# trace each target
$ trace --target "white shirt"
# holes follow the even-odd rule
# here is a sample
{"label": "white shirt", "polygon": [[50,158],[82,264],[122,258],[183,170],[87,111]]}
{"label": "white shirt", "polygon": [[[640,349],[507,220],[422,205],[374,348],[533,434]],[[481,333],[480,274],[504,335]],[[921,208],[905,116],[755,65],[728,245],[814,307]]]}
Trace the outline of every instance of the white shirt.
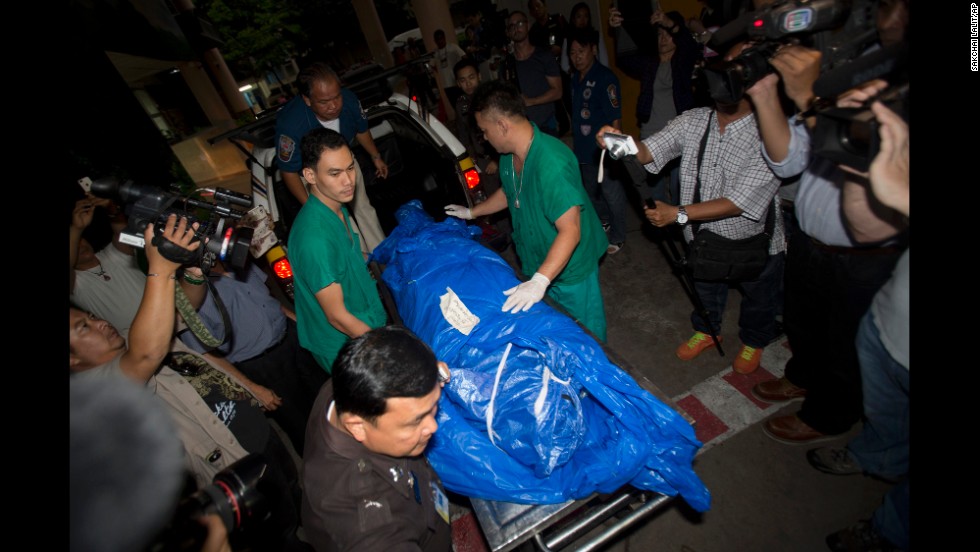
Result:
{"label": "white shirt", "polygon": [[135,257],[120,251],[112,243],[95,254],[101,265],[87,270],[75,270],[75,286],[70,298],[77,306],[109,322],[120,333],[128,331],[141,302],[146,281],[146,276],[137,266]]}

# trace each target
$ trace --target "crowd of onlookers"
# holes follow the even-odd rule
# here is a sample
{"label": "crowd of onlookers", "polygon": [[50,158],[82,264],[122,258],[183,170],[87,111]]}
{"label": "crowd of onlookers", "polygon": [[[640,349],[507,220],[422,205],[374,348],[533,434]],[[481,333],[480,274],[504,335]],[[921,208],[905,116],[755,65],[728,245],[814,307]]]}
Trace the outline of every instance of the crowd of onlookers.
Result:
{"label": "crowd of onlookers", "polygon": [[[832,550],[908,550],[908,103],[877,101],[881,94],[909,84],[906,66],[828,98],[817,98],[813,86],[827,70],[820,47],[782,43],[767,56],[768,71],[735,90],[721,80],[755,44],[745,38],[712,42],[711,36],[738,14],[724,14],[720,2],[705,1],[701,15],[687,20],[677,12],[653,11],[648,21],[630,21],[616,8],[594,18],[587,3],[576,4],[567,17],[549,12],[544,0],[530,0],[526,11],[487,15],[471,7],[464,12],[466,40],[459,46],[437,29],[431,64],[407,75],[421,99],[442,112],[478,167],[488,198],[478,205],[447,205],[445,214],[467,220],[493,215],[507,217],[525,282],[499,293],[502,311],[527,312],[547,296],[601,341],[606,341],[606,321],[598,275],[601,259],[626,247],[626,213],[629,208],[700,256],[713,241],[725,251],[764,235],[760,262],[722,260],[734,276],[711,275],[692,263],[685,269],[695,291],[691,338],[678,345],[676,356],[685,362],[721,344],[720,328],[730,288],[741,293],[735,373],[755,373],[766,347],[785,334],[793,354],[782,377],[756,384],[751,393],[769,403],[803,400],[798,413],[772,417],[762,424],[766,435],[785,444],[812,444],[837,438],[862,422],[862,431],[845,446],[812,448],[805,457],[817,470],[836,475],[864,474],[896,482],[871,518],[827,537]],[[143,248],[120,238],[129,221],[112,200],[78,192],[70,224],[70,370],[72,382],[72,539],[82,548],[101,538],[105,550],[127,550],[157,537],[180,495],[182,466],[200,489],[247,457],[261,455],[268,520],[241,534],[206,518],[212,536],[200,549],[315,550],[383,549],[409,543],[422,550],[449,550],[448,501],[437,476],[421,454],[435,430],[436,404],[450,371],[410,332],[390,324],[364,260],[384,237],[364,188],[362,169],[350,148],[356,141],[369,155],[378,179],[389,172],[355,96],[328,65],[316,62],[300,72],[299,91],[277,115],[276,159],[285,184],[302,206],[287,240],[295,278],[295,305],[284,306],[266,286],[264,271],[215,262],[185,263],[167,253],[169,247],[198,252],[197,225],[173,216],[141,229]],[[871,111],[874,150],[856,163],[826,153],[814,137],[830,107]],[[871,55],[907,42],[908,0],[880,0],[875,11],[876,38],[860,55]],[[110,504],[88,500],[95,471],[139,504],[152,492],[171,496],[156,510],[133,507],[131,523],[98,532],[121,513]],[[624,135],[621,83],[615,69],[640,83],[637,104],[626,109],[639,135]],[[124,465],[171,472],[149,491],[122,481]],[[101,415],[146,421],[126,443],[113,438]],[[422,54],[412,42],[395,52],[397,62],[409,62]],[[97,390],[131,382],[140,392],[118,391],[119,403]],[[288,449],[304,457],[299,471]]]}

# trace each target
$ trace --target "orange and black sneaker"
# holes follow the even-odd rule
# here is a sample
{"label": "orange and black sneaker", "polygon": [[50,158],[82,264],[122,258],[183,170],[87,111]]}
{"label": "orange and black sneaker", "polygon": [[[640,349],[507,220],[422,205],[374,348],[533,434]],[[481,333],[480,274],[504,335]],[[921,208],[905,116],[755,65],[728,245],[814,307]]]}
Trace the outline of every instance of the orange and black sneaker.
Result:
{"label": "orange and black sneaker", "polygon": [[[715,346],[715,343],[709,335],[702,332],[697,332],[686,342],[682,344],[676,349],[676,356],[682,360],[691,360],[695,358],[705,350]],[[722,336],[718,336],[719,344],[722,340]]]}
{"label": "orange and black sneaker", "polygon": [[743,344],[732,365],[735,372],[742,374],[749,374],[753,372],[759,367],[763,348],[755,348]]}

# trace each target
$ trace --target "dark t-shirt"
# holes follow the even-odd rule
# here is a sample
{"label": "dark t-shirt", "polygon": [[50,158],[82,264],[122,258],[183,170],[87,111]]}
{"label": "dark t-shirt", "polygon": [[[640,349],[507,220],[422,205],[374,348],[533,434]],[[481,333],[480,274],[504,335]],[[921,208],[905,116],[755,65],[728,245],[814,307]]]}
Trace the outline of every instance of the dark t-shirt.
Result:
{"label": "dark t-shirt", "polygon": [[222,421],[234,435],[244,449],[250,453],[259,453],[264,451],[269,437],[270,428],[258,403],[251,394],[223,373],[215,369],[201,357],[185,353],[172,353],[171,368],[181,374],[195,389],[218,419]]}
{"label": "dark t-shirt", "polygon": [[[560,77],[560,68],[552,55],[546,50],[536,47],[532,55],[527,60],[516,60],[516,70],[521,92],[528,98],[539,97],[549,90],[549,86],[546,77]],[[555,129],[556,125],[554,120],[555,110],[554,102],[548,102],[544,104],[527,107],[526,112],[528,119],[537,124],[540,128]]]}

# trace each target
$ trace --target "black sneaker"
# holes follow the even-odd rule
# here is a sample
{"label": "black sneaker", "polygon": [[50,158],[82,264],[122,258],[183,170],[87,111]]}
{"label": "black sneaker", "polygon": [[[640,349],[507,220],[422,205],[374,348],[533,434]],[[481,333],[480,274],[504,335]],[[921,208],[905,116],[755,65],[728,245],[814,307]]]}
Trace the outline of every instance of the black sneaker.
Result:
{"label": "black sneaker", "polygon": [[809,450],[806,454],[807,459],[811,466],[822,472],[837,475],[851,475],[863,473],[863,470],[857,460],[849,451],[846,447],[832,447],[828,446]]}
{"label": "black sneaker", "polygon": [[830,550],[834,552],[902,552],[902,550],[894,545],[878,533],[874,528],[870,520],[863,520],[850,527],[827,536],[825,540]]}

